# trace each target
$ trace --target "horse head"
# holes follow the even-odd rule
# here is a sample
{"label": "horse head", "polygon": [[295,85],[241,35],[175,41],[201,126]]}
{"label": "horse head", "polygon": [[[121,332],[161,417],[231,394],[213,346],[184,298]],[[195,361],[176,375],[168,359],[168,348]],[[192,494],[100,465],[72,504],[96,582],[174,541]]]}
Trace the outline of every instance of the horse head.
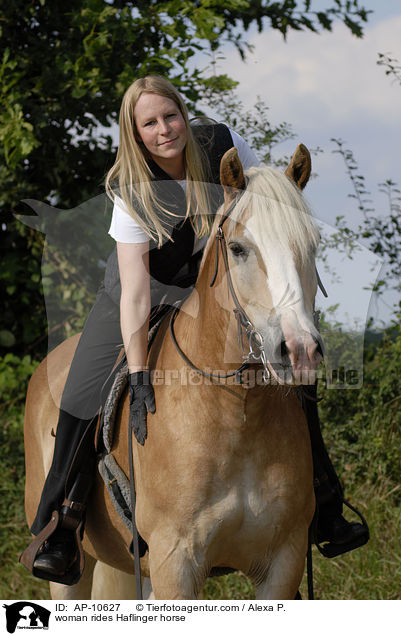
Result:
{"label": "horse head", "polygon": [[311,384],[315,382],[317,368],[323,356],[322,341],[314,320],[314,301],[318,283],[315,262],[315,255],[320,235],[301,192],[310,177],[311,161],[309,152],[305,146],[299,144],[284,174],[268,167],[253,167],[244,174],[236,149],[229,150],[224,156],[221,163],[221,183],[224,188],[225,202],[222,214],[225,224],[225,242],[227,257],[227,270],[232,281],[233,294],[263,344],[264,354],[268,365],[276,379],[283,384]]}

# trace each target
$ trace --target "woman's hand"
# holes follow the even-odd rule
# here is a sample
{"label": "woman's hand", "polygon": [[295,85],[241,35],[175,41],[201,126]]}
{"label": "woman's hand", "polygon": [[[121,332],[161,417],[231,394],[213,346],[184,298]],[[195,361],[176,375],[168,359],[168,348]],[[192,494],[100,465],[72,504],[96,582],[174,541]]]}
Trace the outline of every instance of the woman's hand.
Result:
{"label": "woman's hand", "polygon": [[129,423],[137,441],[143,446],[147,436],[147,412],[154,413],[156,412],[154,391],[150,381],[150,375],[149,371],[142,371],[129,374],[130,408]]}

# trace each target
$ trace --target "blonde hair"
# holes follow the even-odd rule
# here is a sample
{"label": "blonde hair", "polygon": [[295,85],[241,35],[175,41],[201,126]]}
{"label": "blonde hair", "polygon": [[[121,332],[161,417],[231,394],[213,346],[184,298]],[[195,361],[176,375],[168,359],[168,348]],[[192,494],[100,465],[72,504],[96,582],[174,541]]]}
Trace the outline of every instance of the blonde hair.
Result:
{"label": "blonde hair", "polygon": [[171,234],[159,218],[160,211],[172,219],[177,217],[158,201],[152,184],[152,174],[147,162],[145,154],[137,140],[137,131],[134,116],[134,109],[142,93],[152,93],[171,99],[178,107],[183,117],[187,132],[187,140],[184,152],[184,162],[186,173],[186,211],[185,218],[189,217],[197,235],[202,236],[209,232],[209,224],[210,206],[207,187],[208,165],[206,155],[196,141],[190,126],[187,109],[182,98],[174,86],[167,80],[158,76],[148,76],[134,81],[124,94],[119,117],[120,133],[120,142],[115,163],[108,173],[105,182],[107,195],[114,201],[117,195],[122,199],[128,212],[149,237],[157,241],[160,247],[164,238],[171,239]]}

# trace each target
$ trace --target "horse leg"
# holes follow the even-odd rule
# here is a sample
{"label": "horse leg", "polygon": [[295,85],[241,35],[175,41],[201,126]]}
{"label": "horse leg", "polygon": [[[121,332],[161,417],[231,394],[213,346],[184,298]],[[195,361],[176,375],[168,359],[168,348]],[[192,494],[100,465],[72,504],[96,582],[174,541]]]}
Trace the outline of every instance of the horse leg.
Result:
{"label": "horse leg", "polygon": [[[92,591],[92,599],[97,600],[133,600],[137,599],[136,588],[136,583],[135,576],[114,568],[98,560],[94,571]],[[151,586],[149,577],[142,577],[142,589],[143,597],[146,598],[151,594]]]}
{"label": "horse leg", "polygon": [[93,574],[96,563],[96,559],[87,553],[85,551],[85,566],[81,578],[75,585],[69,586],[51,582],[50,585],[50,592],[52,600],[90,600],[92,591]]}
{"label": "horse leg", "polygon": [[263,582],[256,586],[256,599],[265,600],[295,599],[304,572],[307,547],[307,529],[306,532],[298,533],[297,537],[291,536],[287,542],[274,554],[267,576]]}
{"label": "horse leg", "polygon": [[170,600],[174,599],[189,600],[193,600],[197,598],[206,577],[199,567],[197,569],[193,559],[190,559],[185,546],[180,546],[180,542],[171,534],[170,537],[153,539],[149,548],[149,558],[150,574],[153,591],[151,598]]}

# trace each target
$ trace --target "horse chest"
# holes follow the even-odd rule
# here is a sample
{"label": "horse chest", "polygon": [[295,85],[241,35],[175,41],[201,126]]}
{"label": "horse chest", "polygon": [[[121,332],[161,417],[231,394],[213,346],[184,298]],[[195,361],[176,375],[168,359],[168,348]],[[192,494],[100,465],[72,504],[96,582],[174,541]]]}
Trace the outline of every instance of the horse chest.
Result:
{"label": "horse chest", "polygon": [[265,548],[266,540],[274,537],[281,519],[287,514],[287,507],[279,492],[275,492],[274,488],[260,486],[253,470],[242,472],[239,479],[228,488],[225,492],[216,490],[211,500],[199,514],[197,521],[193,529],[193,538],[195,542],[213,548],[213,545],[232,551],[238,550],[245,542],[254,546],[256,552]]}

